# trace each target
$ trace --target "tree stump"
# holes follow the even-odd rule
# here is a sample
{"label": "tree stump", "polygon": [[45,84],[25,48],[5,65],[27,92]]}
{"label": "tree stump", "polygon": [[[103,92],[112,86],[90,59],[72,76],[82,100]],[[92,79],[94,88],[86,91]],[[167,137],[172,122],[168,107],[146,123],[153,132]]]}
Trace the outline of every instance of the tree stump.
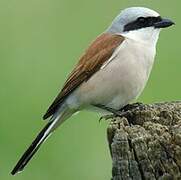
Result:
{"label": "tree stump", "polygon": [[111,119],[110,125],[107,130],[108,140],[111,154],[113,162],[112,173],[112,180],[181,180],[181,101],[179,102],[161,103],[157,103],[149,105],[143,105],[139,106],[131,111],[131,114],[127,117],[120,118],[118,117]]}

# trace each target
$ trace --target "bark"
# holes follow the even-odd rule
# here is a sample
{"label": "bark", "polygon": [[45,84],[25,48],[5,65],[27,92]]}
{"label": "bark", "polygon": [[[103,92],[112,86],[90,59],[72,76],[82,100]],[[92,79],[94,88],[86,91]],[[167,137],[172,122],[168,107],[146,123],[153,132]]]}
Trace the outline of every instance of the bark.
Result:
{"label": "bark", "polygon": [[179,102],[162,103],[158,103],[150,105],[141,105],[131,111],[128,116],[120,118],[118,117],[112,118],[109,126],[107,130],[108,140],[113,163],[112,172],[112,180],[177,180],[181,180],[181,101]]}

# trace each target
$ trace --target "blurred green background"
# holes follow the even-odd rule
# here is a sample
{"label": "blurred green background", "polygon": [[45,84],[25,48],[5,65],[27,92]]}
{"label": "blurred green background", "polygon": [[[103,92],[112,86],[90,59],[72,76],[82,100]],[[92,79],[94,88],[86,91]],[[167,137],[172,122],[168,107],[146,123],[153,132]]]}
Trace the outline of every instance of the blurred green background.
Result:
{"label": "blurred green background", "polygon": [[145,6],[155,9],[163,15],[171,18],[176,22],[176,26],[162,31],[157,48],[157,54],[155,64],[151,76],[147,85],[139,100],[147,103],[161,101],[180,100],[181,85],[180,76],[181,63],[180,56],[181,54],[179,42],[180,36],[181,1],[176,0],[168,1],[162,0],[158,1],[154,0],[150,1],[146,0],[133,1],[129,0],[115,0],[111,1],[99,0],[93,0],[89,1],[81,0],[7,0],[0,0],[0,80],[1,84],[0,93],[0,160],[0,179],[3,180],[48,180],[52,179],[57,180],[109,180],[111,176],[111,160],[107,144],[106,133],[107,122],[98,123],[99,116],[95,113],[86,112],[82,112],[70,119],[59,128],[56,132],[43,146],[33,159],[24,172],[14,177],[10,175],[10,172],[20,156],[31,142],[40,129],[46,123],[41,120],[43,114],[63,84],[68,74],[76,62],[83,51],[92,40],[107,27],[115,16],[123,9],[129,6]]}

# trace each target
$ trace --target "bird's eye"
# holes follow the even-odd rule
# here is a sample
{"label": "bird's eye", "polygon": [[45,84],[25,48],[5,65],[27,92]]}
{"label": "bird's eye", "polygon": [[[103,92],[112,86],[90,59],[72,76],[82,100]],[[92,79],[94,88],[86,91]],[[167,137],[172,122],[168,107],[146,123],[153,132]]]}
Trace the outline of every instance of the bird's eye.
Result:
{"label": "bird's eye", "polygon": [[143,17],[139,17],[137,20],[138,22],[144,24],[146,21],[147,20]]}

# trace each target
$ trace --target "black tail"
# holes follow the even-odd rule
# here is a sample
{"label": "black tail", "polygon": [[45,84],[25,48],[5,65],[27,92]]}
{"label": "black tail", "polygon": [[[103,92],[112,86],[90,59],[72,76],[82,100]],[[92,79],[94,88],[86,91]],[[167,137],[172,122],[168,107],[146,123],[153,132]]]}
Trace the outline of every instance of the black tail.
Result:
{"label": "black tail", "polygon": [[50,133],[50,130],[48,130],[51,125],[53,121],[50,121],[41,131],[36,138],[25,152],[20,159],[12,171],[11,174],[14,175],[19,172],[22,171],[27,164],[33,156],[37,151],[43,142],[46,140]]}

